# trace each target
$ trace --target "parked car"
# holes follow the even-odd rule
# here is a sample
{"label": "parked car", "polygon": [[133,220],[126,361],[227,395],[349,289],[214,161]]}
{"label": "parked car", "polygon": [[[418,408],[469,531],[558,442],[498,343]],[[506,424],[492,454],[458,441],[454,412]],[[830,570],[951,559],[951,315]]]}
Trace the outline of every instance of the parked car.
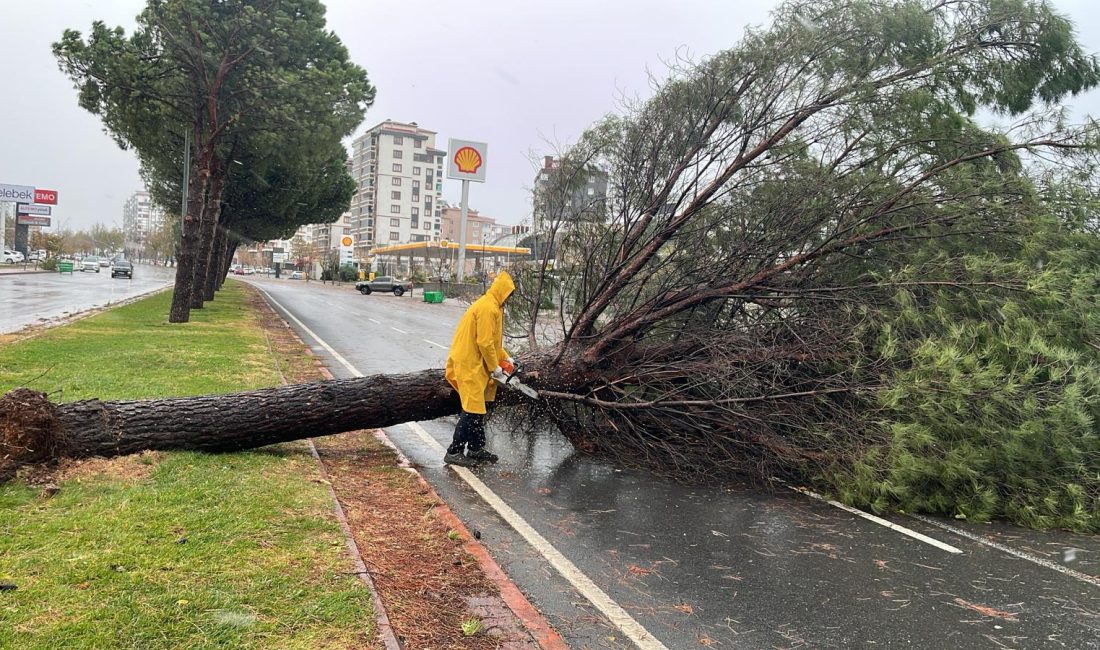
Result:
{"label": "parked car", "polygon": [[47,251],[39,249],[41,250],[31,251],[27,257],[28,261],[44,261],[47,257]]}
{"label": "parked car", "polygon": [[85,256],[81,262],[81,271],[94,271],[99,274],[100,270],[99,258],[93,255],[93,256]]}
{"label": "parked car", "polygon": [[19,251],[4,249],[2,254],[0,257],[4,263],[14,264],[24,262],[24,255]]}
{"label": "parked car", "polygon": [[304,279],[304,274],[300,271],[293,271],[288,277],[288,279],[293,280],[300,280]]}
{"label": "parked car", "polygon": [[133,276],[133,267],[130,261],[123,259],[117,259],[111,263],[111,272],[112,278],[124,276],[132,280]]}
{"label": "parked car", "polygon": [[358,282],[355,286],[358,291],[364,295],[369,295],[374,292],[392,292],[395,296],[400,297],[406,292],[412,293],[413,285],[411,282],[398,280],[390,276],[380,276],[371,281],[364,281]]}

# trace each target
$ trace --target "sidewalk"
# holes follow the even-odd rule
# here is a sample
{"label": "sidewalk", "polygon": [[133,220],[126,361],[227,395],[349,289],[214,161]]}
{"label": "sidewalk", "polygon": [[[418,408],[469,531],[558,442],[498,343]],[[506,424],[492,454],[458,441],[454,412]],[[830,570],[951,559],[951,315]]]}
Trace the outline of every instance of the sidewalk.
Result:
{"label": "sidewalk", "polygon": [[7,275],[13,275],[35,273],[46,273],[57,272],[55,271],[48,271],[38,268],[32,263],[25,264],[0,264],[0,276]]}

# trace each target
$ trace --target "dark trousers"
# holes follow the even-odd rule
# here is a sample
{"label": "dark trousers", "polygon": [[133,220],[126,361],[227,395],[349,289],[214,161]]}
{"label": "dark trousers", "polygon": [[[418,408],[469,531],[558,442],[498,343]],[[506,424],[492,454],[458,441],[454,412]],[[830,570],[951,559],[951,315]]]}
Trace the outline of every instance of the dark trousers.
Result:
{"label": "dark trousers", "polygon": [[481,450],[485,445],[484,415],[462,412],[454,431],[453,441],[447,451],[449,453],[461,453],[466,449],[471,452]]}

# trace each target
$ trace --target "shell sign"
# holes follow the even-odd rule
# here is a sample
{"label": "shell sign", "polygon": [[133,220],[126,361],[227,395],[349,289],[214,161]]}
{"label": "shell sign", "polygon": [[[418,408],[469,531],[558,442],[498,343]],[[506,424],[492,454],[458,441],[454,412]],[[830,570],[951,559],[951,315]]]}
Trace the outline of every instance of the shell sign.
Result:
{"label": "shell sign", "polygon": [[449,144],[449,152],[447,178],[469,181],[484,182],[487,156],[487,143],[450,139]]}

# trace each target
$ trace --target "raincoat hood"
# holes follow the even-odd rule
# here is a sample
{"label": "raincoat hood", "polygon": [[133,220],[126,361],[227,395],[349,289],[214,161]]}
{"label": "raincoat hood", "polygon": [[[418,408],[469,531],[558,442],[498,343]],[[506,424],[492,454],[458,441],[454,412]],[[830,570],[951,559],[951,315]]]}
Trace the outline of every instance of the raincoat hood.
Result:
{"label": "raincoat hood", "polygon": [[507,271],[502,271],[495,279],[493,283],[487,291],[486,295],[492,297],[498,306],[501,306],[506,299],[514,292],[515,287],[513,279]]}

